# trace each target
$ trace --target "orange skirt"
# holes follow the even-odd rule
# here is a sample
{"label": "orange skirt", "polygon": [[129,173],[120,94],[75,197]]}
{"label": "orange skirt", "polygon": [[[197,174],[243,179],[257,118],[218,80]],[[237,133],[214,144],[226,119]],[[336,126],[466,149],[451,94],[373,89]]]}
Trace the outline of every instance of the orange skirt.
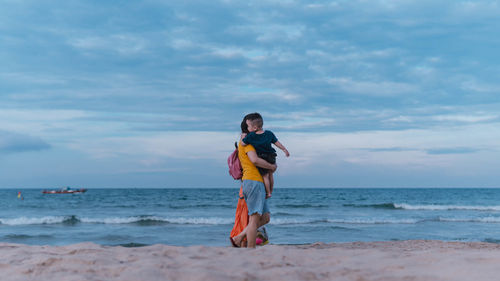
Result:
{"label": "orange skirt", "polygon": [[245,201],[243,197],[242,187],[240,187],[239,198],[236,210],[235,217],[235,222],[233,228],[231,232],[230,237],[234,237],[236,236],[243,231],[248,224],[249,218],[248,213],[248,209]]}

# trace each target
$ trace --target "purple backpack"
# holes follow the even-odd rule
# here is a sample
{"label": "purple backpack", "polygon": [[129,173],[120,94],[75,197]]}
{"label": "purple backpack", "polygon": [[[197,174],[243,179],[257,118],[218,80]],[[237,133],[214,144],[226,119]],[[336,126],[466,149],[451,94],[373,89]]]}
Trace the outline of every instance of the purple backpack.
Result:
{"label": "purple backpack", "polygon": [[227,161],[228,161],[229,173],[235,180],[239,180],[241,179],[243,174],[241,165],[240,161],[238,157],[238,150],[237,143],[235,143],[235,145],[236,149],[232,152]]}

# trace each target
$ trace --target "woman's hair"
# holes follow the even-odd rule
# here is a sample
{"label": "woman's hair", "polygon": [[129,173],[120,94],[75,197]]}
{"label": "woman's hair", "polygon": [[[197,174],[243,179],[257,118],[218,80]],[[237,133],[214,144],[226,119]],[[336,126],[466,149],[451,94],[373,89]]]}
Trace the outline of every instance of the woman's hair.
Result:
{"label": "woman's hair", "polygon": [[246,115],[242,121],[241,124],[241,132],[244,133],[248,134],[249,133],[248,128],[248,126],[246,122],[248,118],[248,115]]}

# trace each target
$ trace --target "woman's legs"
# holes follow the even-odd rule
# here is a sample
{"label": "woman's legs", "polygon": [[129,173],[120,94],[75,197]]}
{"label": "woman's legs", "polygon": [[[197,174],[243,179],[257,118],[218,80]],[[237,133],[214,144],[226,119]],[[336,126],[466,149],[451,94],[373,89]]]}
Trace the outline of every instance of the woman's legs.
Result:
{"label": "woman's legs", "polygon": [[247,239],[248,247],[255,247],[257,228],[265,224],[269,221],[270,217],[267,213],[270,213],[268,204],[265,198],[265,188],[263,182],[248,180],[244,180],[242,189],[250,216],[249,217],[249,223],[242,232],[231,239],[231,242],[236,246],[240,246],[245,236]]}
{"label": "woman's legs", "polygon": [[[257,222],[257,226],[255,229],[255,235],[253,241],[253,247],[255,247],[256,231],[258,228],[270,222],[270,213],[264,213],[263,215],[259,215],[258,213],[252,215],[249,219],[249,223],[241,233],[234,237],[233,236],[233,241],[238,245],[242,246],[242,240],[246,237],[247,237],[247,241],[251,241],[250,240],[248,233],[248,229],[253,216],[258,215],[258,221],[256,217]],[[246,242],[248,243],[248,247],[250,247],[250,243]]]}
{"label": "woman's legs", "polygon": [[247,239],[247,248],[255,248],[256,244],[256,240],[258,224],[260,220],[261,216],[257,213],[250,215],[249,219],[249,223],[247,227],[246,235]]}

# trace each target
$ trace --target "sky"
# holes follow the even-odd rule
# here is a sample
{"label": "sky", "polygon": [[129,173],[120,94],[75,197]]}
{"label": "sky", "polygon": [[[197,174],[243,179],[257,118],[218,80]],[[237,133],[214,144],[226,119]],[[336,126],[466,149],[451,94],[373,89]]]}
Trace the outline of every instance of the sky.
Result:
{"label": "sky", "polygon": [[66,186],[96,188],[240,187],[228,174],[227,159],[239,137],[240,122],[247,113],[258,112],[264,116],[264,128],[272,130],[291,153],[288,159],[278,150],[278,170],[275,175],[276,188],[295,187],[500,187],[500,72],[499,1],[421,0],[415,1],[377,0],[315,1],[274,0],[266,1],[159,1],[154,0],[120,1],[70,0],[66,1],[0,0],[0,184],[0,188],[45,188]]}

